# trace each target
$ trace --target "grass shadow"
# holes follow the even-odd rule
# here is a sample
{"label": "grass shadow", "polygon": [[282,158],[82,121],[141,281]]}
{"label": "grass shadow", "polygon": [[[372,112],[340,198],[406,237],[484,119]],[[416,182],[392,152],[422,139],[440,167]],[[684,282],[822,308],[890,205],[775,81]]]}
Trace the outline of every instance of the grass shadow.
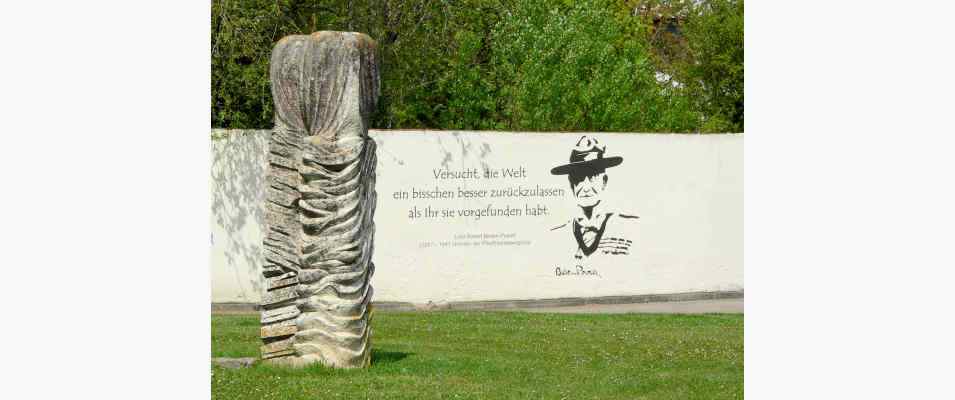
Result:
{"label": "grass shadow", "polygon": [[400,361],[415,353],[396,352],[390,351],[384,351],[372,349],[372,365],[379,365],[395,363]]}

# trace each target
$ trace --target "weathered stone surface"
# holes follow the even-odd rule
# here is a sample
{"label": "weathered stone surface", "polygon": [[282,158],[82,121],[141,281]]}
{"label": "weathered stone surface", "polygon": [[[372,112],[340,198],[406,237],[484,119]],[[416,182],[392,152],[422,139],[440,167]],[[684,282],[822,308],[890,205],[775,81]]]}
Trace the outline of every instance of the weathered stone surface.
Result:
{"label": "weathered stone surface", "polygon": [[298,331],[296,326],[292,325],[293,326],[263,326],[261,329],[261,335],[262,339],[273,338],[278,337],[289,336],[293,335]]}
{"label": "weathered stone surface", "polygon": [[268,280],[268,290],[271,290],[298,284],[299,280],[297,276],[285,277],[284,275]]}
{"label": "weathered stone surface", "polygon": [[294,349],[287,349],[280,351],[262,354],[262,359],[268,361],[269,363],[276,364],[279,359],[283,359],[281,365],[293,365],[292,362],[296,359],[295,354],[296,354]]}
{"label": "weathered stone surface", "polygon": [[265,339],[292,335],[297,332],[296,320],[286,320],[274,324],[264,325],[260,328],[260,338]]}
{"label": "weathered stone surface", "polygon": [[269,174],[266,198],[266,236],[263,242],[266,262],[262,269],[268,283],[262,302],[262,357],[273,363],[297,366],[319,363],[335,367],[361,367],[370,364],[369,306],[372,295],[370,280],[375,268],[371,260],[374,232],[376,145],[367,133],[370,115],[375,108],[379,91],[379,75],[375,43],[364,34],[322,31],[309,35],[294,35],[281,39],[273,50],[270,72],[275,113],[275,124],[269,149]]}
{"label": "weathered stone surface", "polygon": [[230,369],[234,369],[250,367],[255,363],[256,359],[250,357],[248,358],[212,358],[212,364],[221,367]]}
{"label": "weathered stone surface", "polygon": [[276,340],[269,342],[261,347],[261,352],[264,356],[269,354],[273,354],[292,349],[294,341],[294,337],[290,337],[284,339]]}
{"label": "weathered stone surface", "polygon": [[274,264],[270,265],[263,266],[262,273],[266,278],[271,277],[278,276],[287,273],[279,265]]}
{"label": "weathered stone surface", "polygon": [[271,289],[266,292],[260,304],[264,307],[270,306],[290,300],[295,299],[297,295],[295,286],[290,286],[277,289]]}
{"label": "weathered stone surface", "polygon": [[262,311],[260,322],[263,324],[269,324],[294,318],[295,318],[302,313],[296,305],[292,305],[274,309],[266,309]]}

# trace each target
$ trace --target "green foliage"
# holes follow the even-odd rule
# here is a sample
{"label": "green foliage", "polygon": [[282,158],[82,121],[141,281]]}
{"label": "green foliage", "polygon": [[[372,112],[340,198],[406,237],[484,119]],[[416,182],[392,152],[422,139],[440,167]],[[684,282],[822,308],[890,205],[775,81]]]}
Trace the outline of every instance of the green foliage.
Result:
{"label": "green foliage", "polygon": [[702,130],[707,131],[722,131],[743,132],[744,67],[743,32],[744,25],[742,0],[711,0],[695,6],[693,17],[687,19],[686,30],[687,43],[693,56],[693,63],[686,66],[687,86],[700,101],[699,106],[708,118]]}
{"label": "green foliage", "polygon": [[618,0],[616,4],[618,20],[628,26],[626,30],[628,35],[648,43],[655,69],[665,73],[682,87],[682,96],[691,108],[701,113],[702,117],[698,129],[704,132],[743,132],[743,0]]}
{"label": "green foliage", "polygon": [[569,7],[547,7],[540,3],[525,2],[499,24],[494,48],[498,63],[513,83],[508,93],[513,100],[508,110],[515,130],[611,131],[692,131],[695,117],[673,90],[657,82],[644,41],[626,40],[624,27],[619,23],[603,1],[580,1]]}
{"label": "green foliage", "polygon": [[501,127],[496,116],[497,102],[497,84],[486,67],[489,59],[487,38],[490,30],[489,21],[496,21],[506,5],[500,0],[464,0],[452,2],[426,1],[414,3],[394,1],[387,21],[370,25],[366,31],[378,40],[383,61],[381,107],[373,122],[373,126],[385,128],[495,129]]}
{"label": "green foliage", "polygon": [[[660,62],[660,49],[646,20],[632,12],[634,0],[594,0],[549,2],[526,0],[478,0],[438,1],[358,0],[354,1],[250,0],[244,2],[216,0],[212,3],[212,126],[232,128],[271,128],[272,110],[268,76],[269,57],[273,44],[283,36],[325,30],[362,31],[378,40],[382,66],[382,95],[371,125],[378,128],[405,128],[511,130],[571,130],[673,132],[742,130],[742,3],[722,0],[708,2],[699,8],[712,11],[686,24],[686,52],[695,56],[678,58],[676,62]],[[665,72],[682,86],[656,80],[657,71]]]}
{"label": "green foliage", "polygon": [[358,31],[367,33],[378,42],[382,68],[382,95],[379,108],[373,120],[373,126],[387,128],[493,129],[494,115],[488,115],[486,110],[495,109],[494,83],[470,69],[472,65],[486,61],[487,54],[482,52],[489,27],[487,22],[497,20],[497,13],[504,8],[499,0],[467,0],[453,2],[433,1],[411,2],[392,0],[370,0],[317,2],[301,0],[261,1],[235,1],[213,0],[212,12],[212,125],[216,127],[239,128],[271,128],[272,111],[268,72],[269,57],[274,43],[282,37],[293,34],[306,34],[320,30]]}
{"label": "green foliage", "polygon": [[272,45],[279,34],[273,31],[277,23],[274,13],[276,6],[275,2],[262,0],[250,0],[246,2],[214,1],[212,5],[212,127],[246,128],[271,126],[272,108],[270,89],[268,77],[269,57]]}

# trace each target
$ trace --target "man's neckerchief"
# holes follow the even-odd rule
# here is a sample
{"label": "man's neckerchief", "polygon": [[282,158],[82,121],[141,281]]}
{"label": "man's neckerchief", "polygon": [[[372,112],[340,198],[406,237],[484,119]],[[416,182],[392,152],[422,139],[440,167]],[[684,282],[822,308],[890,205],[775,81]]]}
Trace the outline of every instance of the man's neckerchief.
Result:
{"label": "man's neckerchief", "polygon": [[608,212],[597,232],[593,242],[590,246],[587,246],[584,241],[582,231],[582,227],[575,218],[573,221],[573,233],[579,247],[584,254],[584,255],[589,256],[596,251],[606,227],[607,222],[613,214]]}

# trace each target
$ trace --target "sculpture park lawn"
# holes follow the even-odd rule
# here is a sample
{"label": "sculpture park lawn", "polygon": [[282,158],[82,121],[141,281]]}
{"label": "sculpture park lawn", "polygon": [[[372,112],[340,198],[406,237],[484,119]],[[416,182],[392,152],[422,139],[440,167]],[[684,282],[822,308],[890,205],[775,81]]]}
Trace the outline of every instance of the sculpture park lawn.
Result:
{"label": "sculpture park lawn", "polygon": [[[444,312],[375,312],[372,321],[372,367],[362,370],[335,370],[317,366],[294,370],[259,364],[243,369],[212,368],[212,399],[638,399],[741,399],[743,395],[743,315],[581,314],[546,314],[515,312]],[[213,315],[212,320],[212,357],[258,357],[258,315]]]}

